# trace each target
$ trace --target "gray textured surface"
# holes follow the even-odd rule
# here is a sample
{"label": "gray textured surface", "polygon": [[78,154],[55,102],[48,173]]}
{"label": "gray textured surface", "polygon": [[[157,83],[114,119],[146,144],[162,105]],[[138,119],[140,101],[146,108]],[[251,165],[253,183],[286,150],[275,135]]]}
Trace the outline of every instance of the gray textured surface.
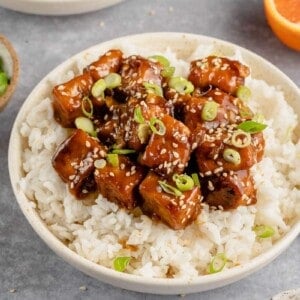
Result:
{"label": "gray textured surface", "polygon": [[[0,185],[0,299],[157,299],[176,299],[176,297],[165,297],[153,295],[145,295],[119,289],[90,278],[64,262],[51,251],[32,230],[17,205],[9,181],[7,165],[7,153],[10,131],[14,120],[21,105],[35,85],[53,68],[72,55],[94,44],[120,36],[137,33],[159,31],[177,31],[208,35],[236,43],[253,51],[264,57],[280,68],[299,86],[300,82],[300,54],[285,47],[275,38],[265,21],[261,0],[224,0],[196,1],[170,0],[164,1],[128,0],[122,4],[96,12],[79,16],[59,17],[45,17],[21,14],[0,8],[0,31],[12,41],[19,55],[21,63],[21,76],[17,90],[11,102],[4,112],[0,113],[0,158],[1,162]],[[198,294],[186,296],[185,299],[269,299],[274,294],[285,289],[300,287],[300,236],[287,251],[266,267],[247,278],[223,288]],[[87,286],[87,291],[80,290],[79,286]],[[9,293],[10,289],[16,289],[16,293]]]}

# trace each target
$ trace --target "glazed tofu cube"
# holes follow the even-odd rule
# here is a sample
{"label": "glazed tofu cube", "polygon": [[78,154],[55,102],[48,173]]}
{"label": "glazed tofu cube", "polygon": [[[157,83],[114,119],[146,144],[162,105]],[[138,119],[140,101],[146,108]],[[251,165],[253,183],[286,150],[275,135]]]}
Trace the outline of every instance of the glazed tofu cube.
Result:
{"label": "glazed tofu cube", "polygon": [[170,111],[167,103],[164,98],[157,96],[153,94],[149,95],[144,101],[139,101],[135,98],[131,98],[127,103],[126,113],[120,116],[121,120],[120,128],[124,128],[124,139],[128,148],[133,149],[137,151],[142,151],[145,147],[150,138],[151,132],[150,128],[145,124],[141,124],[137,122],[134,118],[134,113],[136,109],[140,109],[140,111],[146,124],[153,117],[161,118],[162,116]]}
{"label": "glazed tofu cube", "polygon": [[65,127],[74,127],[73,123],[76,118],[83,115],[81,106],[82,100],[85,96],[88,96],[93,83],[92,78],[89,73],[85,73],[74,78],[66,83],[55,86],[53,90],[53,100],[54,116],[56,120],[60,124]]}
{"label": "glazed tofu cube", "polygon": [[90,73],[94,81],[96,81],[99,79],[103,78],[109,74],[110,73],[117,73],[120,69],[122,63],[122,59],[123,53],[119,50],[112,49],[107,52],[103,55],[96,61],[89,65],[85,71],[86,72]]}
{"label": "glazed tofu cube", "polygon": [[94,161],[103,158],[106,154],[106,150],[104,146],[100,144],[97,140],[91,137],[82,130],[76,129],[73,134],[60,145],[53,157],[52,161],[52,165],[64,182],[68,183],[71,193],[75,195],[78,198],[83,198],[87,196],[89,192],[95,191],[96,188],[93,176],[94,168]]}
{"label": "glazed tofu cube", "polygon": [[[154,215],[158,217],[171,228],[176,230],[183,229],[194,221],[200,213],[201,205],[201,196],[199,187],[194,187],[192,190],[184,192],[179,198],[171,194],[164,192],[158,182],[166,180],[153,172],[150,172],[141,184],[139,190],[144,200],[143,207],[143,211],[150,215]],[[170,181],[169,184],[173,185]]]}
{"label": "glazed tofu cube", "polygon": [[110,201],[117,203],[119,206],[124,207],[130,210],[134,208],[139,200],[138,186],[144,177],[144,170],[139,166],[135,164],[127,157],[123,155],[118,155],[119,162],[119,166],[114,166],[108,163],[102,168],[97,168],[95,171],[95,178],[98,188],[99,192],[106,198]]}
{"label": "glazed tofu cube", "polygon": [[[220,173],[224,171],[236,171],[246,169],[248,169],[261,160],[263,156],[265,143],[263,135],[260,131],[260,133],[251,134],[251,142],[248,146],[241,148],[236,147],[230,144],[230,134],[227,132],[219,136],[219,138],[215,135],[211,135],[210,139],[204,141],[195,151],[195,155],[197,163],[199,169],[204,175],[208,175]],[[240,159],[240,160],[235,163],[224,159],[224,154],[227,148],[236,152]]]}
{"label": "glazed tofu cube", "polygon": [[162,83],[162,77],[160,73],[163,67],[158,63],[142,57],[134,55],[129,57],[124,60],[121,69],[120,73],[122,78],[122,86],[118,89],[127,96],[132,96],[140,98],[145,94],[145,88],[143,84],[145,82],[150,82],[161,87]]}
{"label": "glazed tofu cube", "polygon": [[190,130],[181,122],[168,115],[164,115],[161,119],[166,129],[165,135],[152,134],[148,144],[145,149],[144,153],[141,154],[139,161],[141,164],[154,169],[158,173],[164,175],[169,175],[175,173],[182,173],[189,160],[191,147],[189,142]]}
{"label": "glazed tofu cube", "polygon": [[206,177],[201,182],[201,187],[205,202],[212,206],[217,208],[230,209],[234,209],[241,205],[251,205],[256,203],[256,190],[254,186],[254,182],[249,170],[239,170],[241,171],[234,172],[224,173],[220,176],[216,176]]}
{"label": "glazed tofu cube", "polygon": [[236,91],[239,86],[244,84],[244,80],[250,73],[249,68],[237,61],[222,57],[210,56],[199,60],[191,61],[190,73],[188,79],[193,83],[195,87],[199,87],[201,89],[205,89],[210,86],[216,87],[227,93],[235,94]]}

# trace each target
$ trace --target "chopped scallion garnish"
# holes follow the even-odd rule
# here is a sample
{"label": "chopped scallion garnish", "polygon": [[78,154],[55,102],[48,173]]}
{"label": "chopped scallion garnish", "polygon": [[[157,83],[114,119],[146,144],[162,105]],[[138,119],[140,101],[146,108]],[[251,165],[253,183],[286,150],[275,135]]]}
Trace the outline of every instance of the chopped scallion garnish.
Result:
{"label": "chopped scallion garnish", "polygon": [[155,55],[148,57],[151,61],[152,60],[156,62],[158,62],[164,67],[168,67],[170,64],[169,60],[165,57],[161,55]]}
{"label": "chopped scallion garnish", "polygon": [[104,79],[98,79],[100,80],[96,81],[92,87],[91,92],[93,96],[93,97],[98,98],[98,97],[102,97],[104,96],[104,92],[107,86],[106,87],[106,83]]}
{"label": "chopped scallion garnish", "polygon": [[253,229],[256,234],[259,238],[267,238],[272,237],[275,233],[274,229],[272,227],[265,225],[256,225]]}
{"label": "chopped scallion garnish", "polygon": [[86,117],[91,118],[93,114],[93,106],[92,101],[88,98],[90,97],[84,97],[82,100],[81,104],[81,108],[83,113]]}
{"label": "chopped scallion garnish", "polygon": [[114,154],[119,154],[123,155],[135,153],[136,151],[132,149],[113,149],[112,152]]}
{"label": "chopped scallion garnish", "polygon": [[193,173],[192,175],[191,173],[191,176],[194,182],[195,186],[201,187],[199,186],[201,186],[200,183],[199,177],[197,173]]}
{"label": "chopped scallion garnish", "polygon": [[251,133],[251,134],[263,131],[267,126],[268,125],[260,123],[253,121],[249,121],[251,120],[240,123],[237,127],[237,128],[243,130],[243,131]]}
{"label": "chopped scallion garnish", "polygon": [[116,258],[115,258],[113,262],[113,266],[116,271],[121,272],[125,271],[125,270],[129,263],[131,259],[131,257],[118,257]]}
{"label": "chopped scallion garnish", "polygon": [[207,101],[204,105],[201,114],[201,116],[204,121],[213,121],[216,117],[218,112],[218,108],[219,104],[214,101]]}
{"label": "chopped scallion garnish", "polygon": [[159,85],[147,82],[144,82],[143,85],[145,88],[147,92],[147,93],[152,94],[153,94],[163,97],[163,93],[162,89]]}
{"label": "chopped scallion garnish", "polygon": [[236,93],[237,97],[244,102],[246,102],[250,99],[251,95],[251,91],[248,87],[244,86],[239,86]]}
{"label": "chopped scallion garnish", "polygon": [[251,137],[250,133],[242,131],[243,130],[237,130],[232,133],[231,141],[232,145],[238,148],[244,148],[250,145],[251,143]]}
{"label": "chopped scallion garnish", "polygon": [[189,176],[185,174],[174,174],[172,178],[176,185],[179,190],[183,192],[186,191],[190,190],[194,188],[194,183],[193,179]]}
{"label": "chopped scallion garnish", "polygon": [[209,265],[209,273],[212,274],[217,273],[221,271],[222,271],[226,264],[227,260],[227,259],[224,253],[218,253],[220,254],[216,254],[212,259]]}
{"label": "chopped scallion garnish", "polygon": [[106,158],[108,163],[109,163],[114,167],[118,167],[119,165],[119,161],[118,154],[113,153],[109,153]]}
{"label": "chopped scallion garnish", "polygon": [[173,76],[175,72],[175,67],[169,66],[167,67],[166,67],[161,71],[161,75],[164,77],[168,78]]}
{"label": "chopped scallion garnish", "polygon": [[223,152],[223,157],[225,161],[232,163],[236,165],[237,165],[241,163],[241,158],[239,152],[236,151],[236,150],[228,148],[226,148]]}
{"label": "chopped scallion garnish", "polygon": [[169,81],[169,83],[168,83],[170,87],[171,88],[175,89],[178,93],[183,94],[189,94],[193,92],[194,91],[194,87],[192,83],[184,78],[182,77],[172,77]]}
{"label": "chopped scallion garnish", "polygon": [[120,75],[117,73],[111,73],[107,75],[104,79],[104,80],[106,84],[106,88],[111,89],[115,88],[121,85],[121,80],[122,80]]}
{"label": "chopped scallion garnish", "polygon": [[180,197],[182,194],[182,192],[178,189],[173,186],[172,186],[168,184],[164,181],[158,181],[159,184],[163,191],[169,194],[171,194],[177,197]]}
{"label": "chopped scallion garnish", "polygon": [[142,111],[140,106],[137,106],[134,110],[134,118],[135,122],[139,123],[141,124],[145,122],[145,120],[142,114]]}
{"label": "chopped scallion garnish", "polygon": [[[164,124],[160,119],[153,117],[150,120],[150,125],[149,123],[150,128],[154,134],[161,135],[161,136],[165,134],[166,132],[166,128]],[[158,126],[158,130],[157,128]]]}
{"label": "chopped scallion garnish", "polygon": [[88,118],[84,117],[79,117],[75,119],[75,124],[76,128],[80,129],[84,131],[93,136],[95,135],[94,125],[92,121]]}

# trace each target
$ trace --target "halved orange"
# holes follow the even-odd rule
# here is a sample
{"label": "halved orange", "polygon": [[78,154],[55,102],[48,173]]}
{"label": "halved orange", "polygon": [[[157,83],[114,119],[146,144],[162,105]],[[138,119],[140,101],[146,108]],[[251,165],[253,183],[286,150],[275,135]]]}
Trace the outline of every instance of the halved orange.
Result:
{"label": "halved orange", "polygon": [[264,0],[264,4],[266,16],[269,24],[276,36],[285,44],[291,48],[300,51],[300,0]]}

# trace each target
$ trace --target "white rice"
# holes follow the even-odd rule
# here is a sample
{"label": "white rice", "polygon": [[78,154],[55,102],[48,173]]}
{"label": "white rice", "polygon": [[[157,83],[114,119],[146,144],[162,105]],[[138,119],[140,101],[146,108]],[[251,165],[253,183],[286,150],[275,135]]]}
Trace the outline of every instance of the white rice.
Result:
{"label": "white rice", "polygon": [[[193,277],[206,274],[211,258],[217,253],[225,253],[228,260],[226,269],[245,263],[270,248],[274,242],[285,234],[296,219],[300,217],[300,190],[300,143],[294,144],[292,140],[292,133],[297,123],[297,116],[284,99],[284,95],[278,89],[268,86],[264,81],[248,78],[247,83],[253,93],[249,104],[255,113],[261,113],[265,116],[268,126],[264,133],[266,142],[265,155],[262,161],[251,169],[256,183],[258,200],[256,205],[247,207],[243,206],[231,211],[209,210],[208,205],[204,207],[196,222],[184,230],[175,231],[160,223],[155,223],[146,216],[135,217],[99,195],[95,205],[87,206],[73,197],[68,191],[67,185],[61,180],[51,165],[51,158],[56,148],[67,136],[67,131],[54,121],[50,96],[41,100],[39,104],[31,109],[20,129],[21,134],[27,142],[23,155],[23,168],[27,175],[19,182],[22,189],[35,206],[39,214],[51,231],[71,249],[80,255],[94,262],[111,268],[113,259],[119,256],[132,256],[127,272],[147,277],[165,277],[170,265],[175,277]],[[176,68],[176,74],[186,76],[188,72],[190,60],[206,56],[214,50],[208,46],[198,48],[187,62],[177,59],[175,54],[168,50],[164,54]],[[49,85],[53,86],[70,79],[97,56],[90,55],[75,64],[73,69],[64,76],[52,80]],[[252,229],[255,224],[271,225],[277,233],[271,238],[257,239]],[[144,49],[124,45],[122,49],[125,55],[138,54],[147,56],[151,54]],[[119,240],[126,241],[133,249],[124,249]],[[238,60],[243,59],[238,52]]]}

